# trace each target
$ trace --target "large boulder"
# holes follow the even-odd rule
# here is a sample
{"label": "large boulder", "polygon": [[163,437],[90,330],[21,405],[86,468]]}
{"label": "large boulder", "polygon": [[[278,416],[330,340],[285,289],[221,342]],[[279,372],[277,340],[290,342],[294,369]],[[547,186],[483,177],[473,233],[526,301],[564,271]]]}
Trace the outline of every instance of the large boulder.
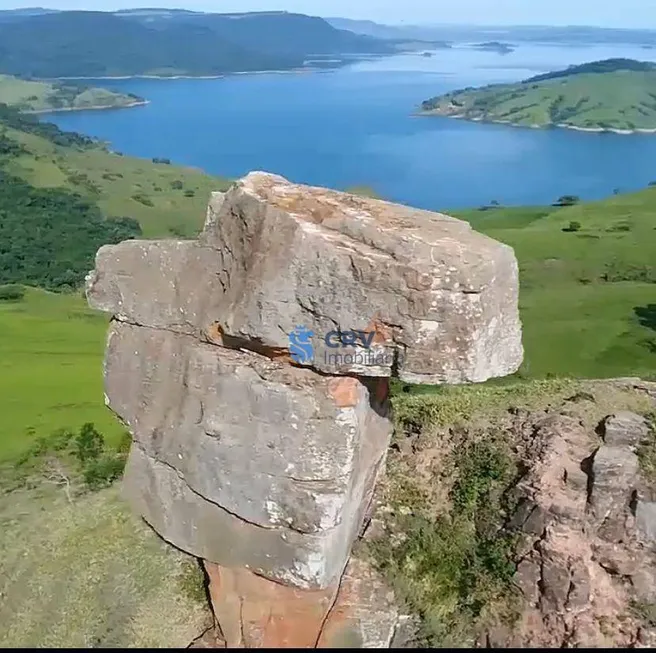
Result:
{"label": "large boulder", "polygon": [[[518,310],[518,266],[512,249],[472,230],[468,223],[443,215],[319,188],[299,186],[273,175],[253,172],[224,193],[214,194],[200,242],[131,242],[100,249],[95,273],[88,279],[91,304],[140,325],[209,334],[231,347],[238,346],[280,355],[302,345],[294,362],[327,373],[386,377],[397,373],[404,381],[430,384],[478,382],[516,372],[523,358]],[[303,336],[311,346],[303,349]],[[140,275],[130,274],[136,265]]]}
{"label": "large boulder", "polygon": [[86,284],[89,304],[112,315],[105,362],[105,401],[129,428],[134,440],[125,474],[125,492],[134,509],[168,542],[206,561],[216,614],[229,646],[390,645],[396,617],[381,583],[347,565],[352,545],[360,532],[391,437],[388,376],[421,383],[478,382],[517,371],[522,359],[516,259],[511,249],[473,231],[468,224],[450,217],[322,189],[299,186],[273,175],[253,173],[212,199],[203,233],[197,241],[130,241],[101,248]]}

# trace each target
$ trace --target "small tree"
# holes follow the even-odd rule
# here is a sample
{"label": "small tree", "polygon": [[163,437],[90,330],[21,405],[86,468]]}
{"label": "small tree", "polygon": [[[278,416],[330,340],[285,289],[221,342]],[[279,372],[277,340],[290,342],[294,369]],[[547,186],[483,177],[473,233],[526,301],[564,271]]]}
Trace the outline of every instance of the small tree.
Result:
{"label": "small tree", "polygon": [[104,450],[104,438],[96,429],[93,423],[87,423],[82,426],[76,440],[76,445],[75,454],[79,461],[84,465],[91,461],[98,461]]}
{"label": "small tree", "polygon": [[573,195],[563,195],[556,201],[555,206],[572,206],[578,204],[580,201],[580,197]]}

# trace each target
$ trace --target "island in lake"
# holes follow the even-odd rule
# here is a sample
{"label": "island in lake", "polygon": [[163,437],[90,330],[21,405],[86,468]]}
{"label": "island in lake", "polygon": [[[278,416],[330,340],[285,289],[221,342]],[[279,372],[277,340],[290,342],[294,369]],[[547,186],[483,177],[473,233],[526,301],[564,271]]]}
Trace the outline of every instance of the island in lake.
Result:
{"label": "island in lake", "polygon": [[480,43],[473,45],[474,49],[491,52],[495,52],[499,54],[509,54],[514,52],[514,48],[510,45],[506,43],[495,41],[488,41],[486,42]]}
{"label": "island in lake", "polygon": [[61,111],[120,108],[132,107],[148,104],[145,99],[133,94],[125,94],[75,83],[49,82],[26,80],[7,75],[0,75],[0,103],[12,106],[26,113],[45,113]]}
{"label": "island in lake", "polygon": [[492,122],[525,127],[560,127],[597,132],[610,131],[620,133],[645,133],[656,132],[656,64],[626,59],[609,59],[571,67],[565,70],[540,75],[515,84],[501,84],[458,90],[426,100],[421,106],[421,115],[445,116],[473,121]]}

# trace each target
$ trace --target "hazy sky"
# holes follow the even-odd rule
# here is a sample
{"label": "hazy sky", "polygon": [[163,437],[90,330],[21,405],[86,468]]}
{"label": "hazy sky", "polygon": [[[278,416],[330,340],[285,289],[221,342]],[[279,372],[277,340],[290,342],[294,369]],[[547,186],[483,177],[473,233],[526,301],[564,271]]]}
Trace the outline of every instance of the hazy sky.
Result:
{"label": "hazy sky", "polygon": [[282,9],[316,15],[371,19],[380,22],[397,23],[401,22],[417,24],[423,23],[518,24],[547,24],[556,25],[579,24],[624,27],[637,27],[656,28],[656,0],[171,0],[43,0],[0,0],[0,9],[36,6],[65,9],[94,9],[99,10],[129,8],[136,6],[176,7],[217,12]]}

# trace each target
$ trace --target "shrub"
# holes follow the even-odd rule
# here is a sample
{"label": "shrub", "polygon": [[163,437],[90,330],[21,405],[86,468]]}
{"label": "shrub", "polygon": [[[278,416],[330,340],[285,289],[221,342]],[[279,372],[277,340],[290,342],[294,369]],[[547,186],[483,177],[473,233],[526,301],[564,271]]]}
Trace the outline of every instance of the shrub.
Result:
{"label": "shrub", "polygon": [[122,475],[125,465],[125,458],[114,455],[106,455],[88,463],[84,469],[84,478],[85,482],[91,490],[97,490],[108,487]]}
{"label": "shrub", "polygon": [[572,206],[578,204],[580,201],[580,197],[573,195],[563,195],[555,202],[554,206],[564,207],[567,206]]}
{"label": "shrub", "polygon": [[171,188],[175,190],[182,190],[184,187],[184,183],[180,180],[175,180],[170,183]]}
{"label": "shrub", "polygon": [[195,195],[195,191],[191,189],[189,189],[184,192],[184,196],[188,198],[194,197]]}
{"label": "shrub", "polygon": [[571,221],[567,227],[563,228],[563,231],[568,232],[579,232],[582,226],[580,222],[576,221]]}
{"label": "shrub", "polygon": [[139,193],[138,193],[134,195],[133,194],[132,199],[144,205],[150,207],[154,207],[154,204],[151,199],[147,196],[143,194]]}
{"label": "shrub", "polygon": [[117,453],[124,455],[128,454],[130,450],[132,443],[132,438],[129,432],[125,431],[122,435],[120,440],[117,446]]}
{"label": "shrub", "polygon": [[403,487],[404,495],[397,495],[404,506],[412,505],[412,513],[406,516],[397,512],[396,523],[404,537],[400,539],[386,536],[371,543],[372,551],[378,564],[396,588],[399,598],[409,604],[410,609],[424,617],[419,637],[424,644],[432,647],[457,645],[471,637],[474,623],[492,604],[510,617],[513,603],[512,581],[515,570],[513,553],[516,536],[500,527],[511,506],[506,498],[506,493],[517,473],[517,467],[509,452],[508,446],[496,433],[490,433],[489,438],[462,442],[454,450],[446,467],[452,465],[457,474],[450,493],[451,509],[436,517],[422,514],[422,502],[427,501],[420,492],[406,493],[414,487],[412,479],[406,479],[409,485]]}
{"label": "shrub", "polygon": [[610,226],[610,227],[605,230],[610,233],[623,232],[631,232],[631,224],[626,222],[622,222]]}
{"label": "shrub", "polygon": [[20,301],[24,298],[25,294],[25,288],[19,285],[13,285],[11,284],[9,285],[0,286],[0,302],[5,302]]}
{"label": "shrub", "polygon": [[167,158],[158,158],[156,157],[152,159],[153,164],[158,164],[171,165],[171,160]]}

